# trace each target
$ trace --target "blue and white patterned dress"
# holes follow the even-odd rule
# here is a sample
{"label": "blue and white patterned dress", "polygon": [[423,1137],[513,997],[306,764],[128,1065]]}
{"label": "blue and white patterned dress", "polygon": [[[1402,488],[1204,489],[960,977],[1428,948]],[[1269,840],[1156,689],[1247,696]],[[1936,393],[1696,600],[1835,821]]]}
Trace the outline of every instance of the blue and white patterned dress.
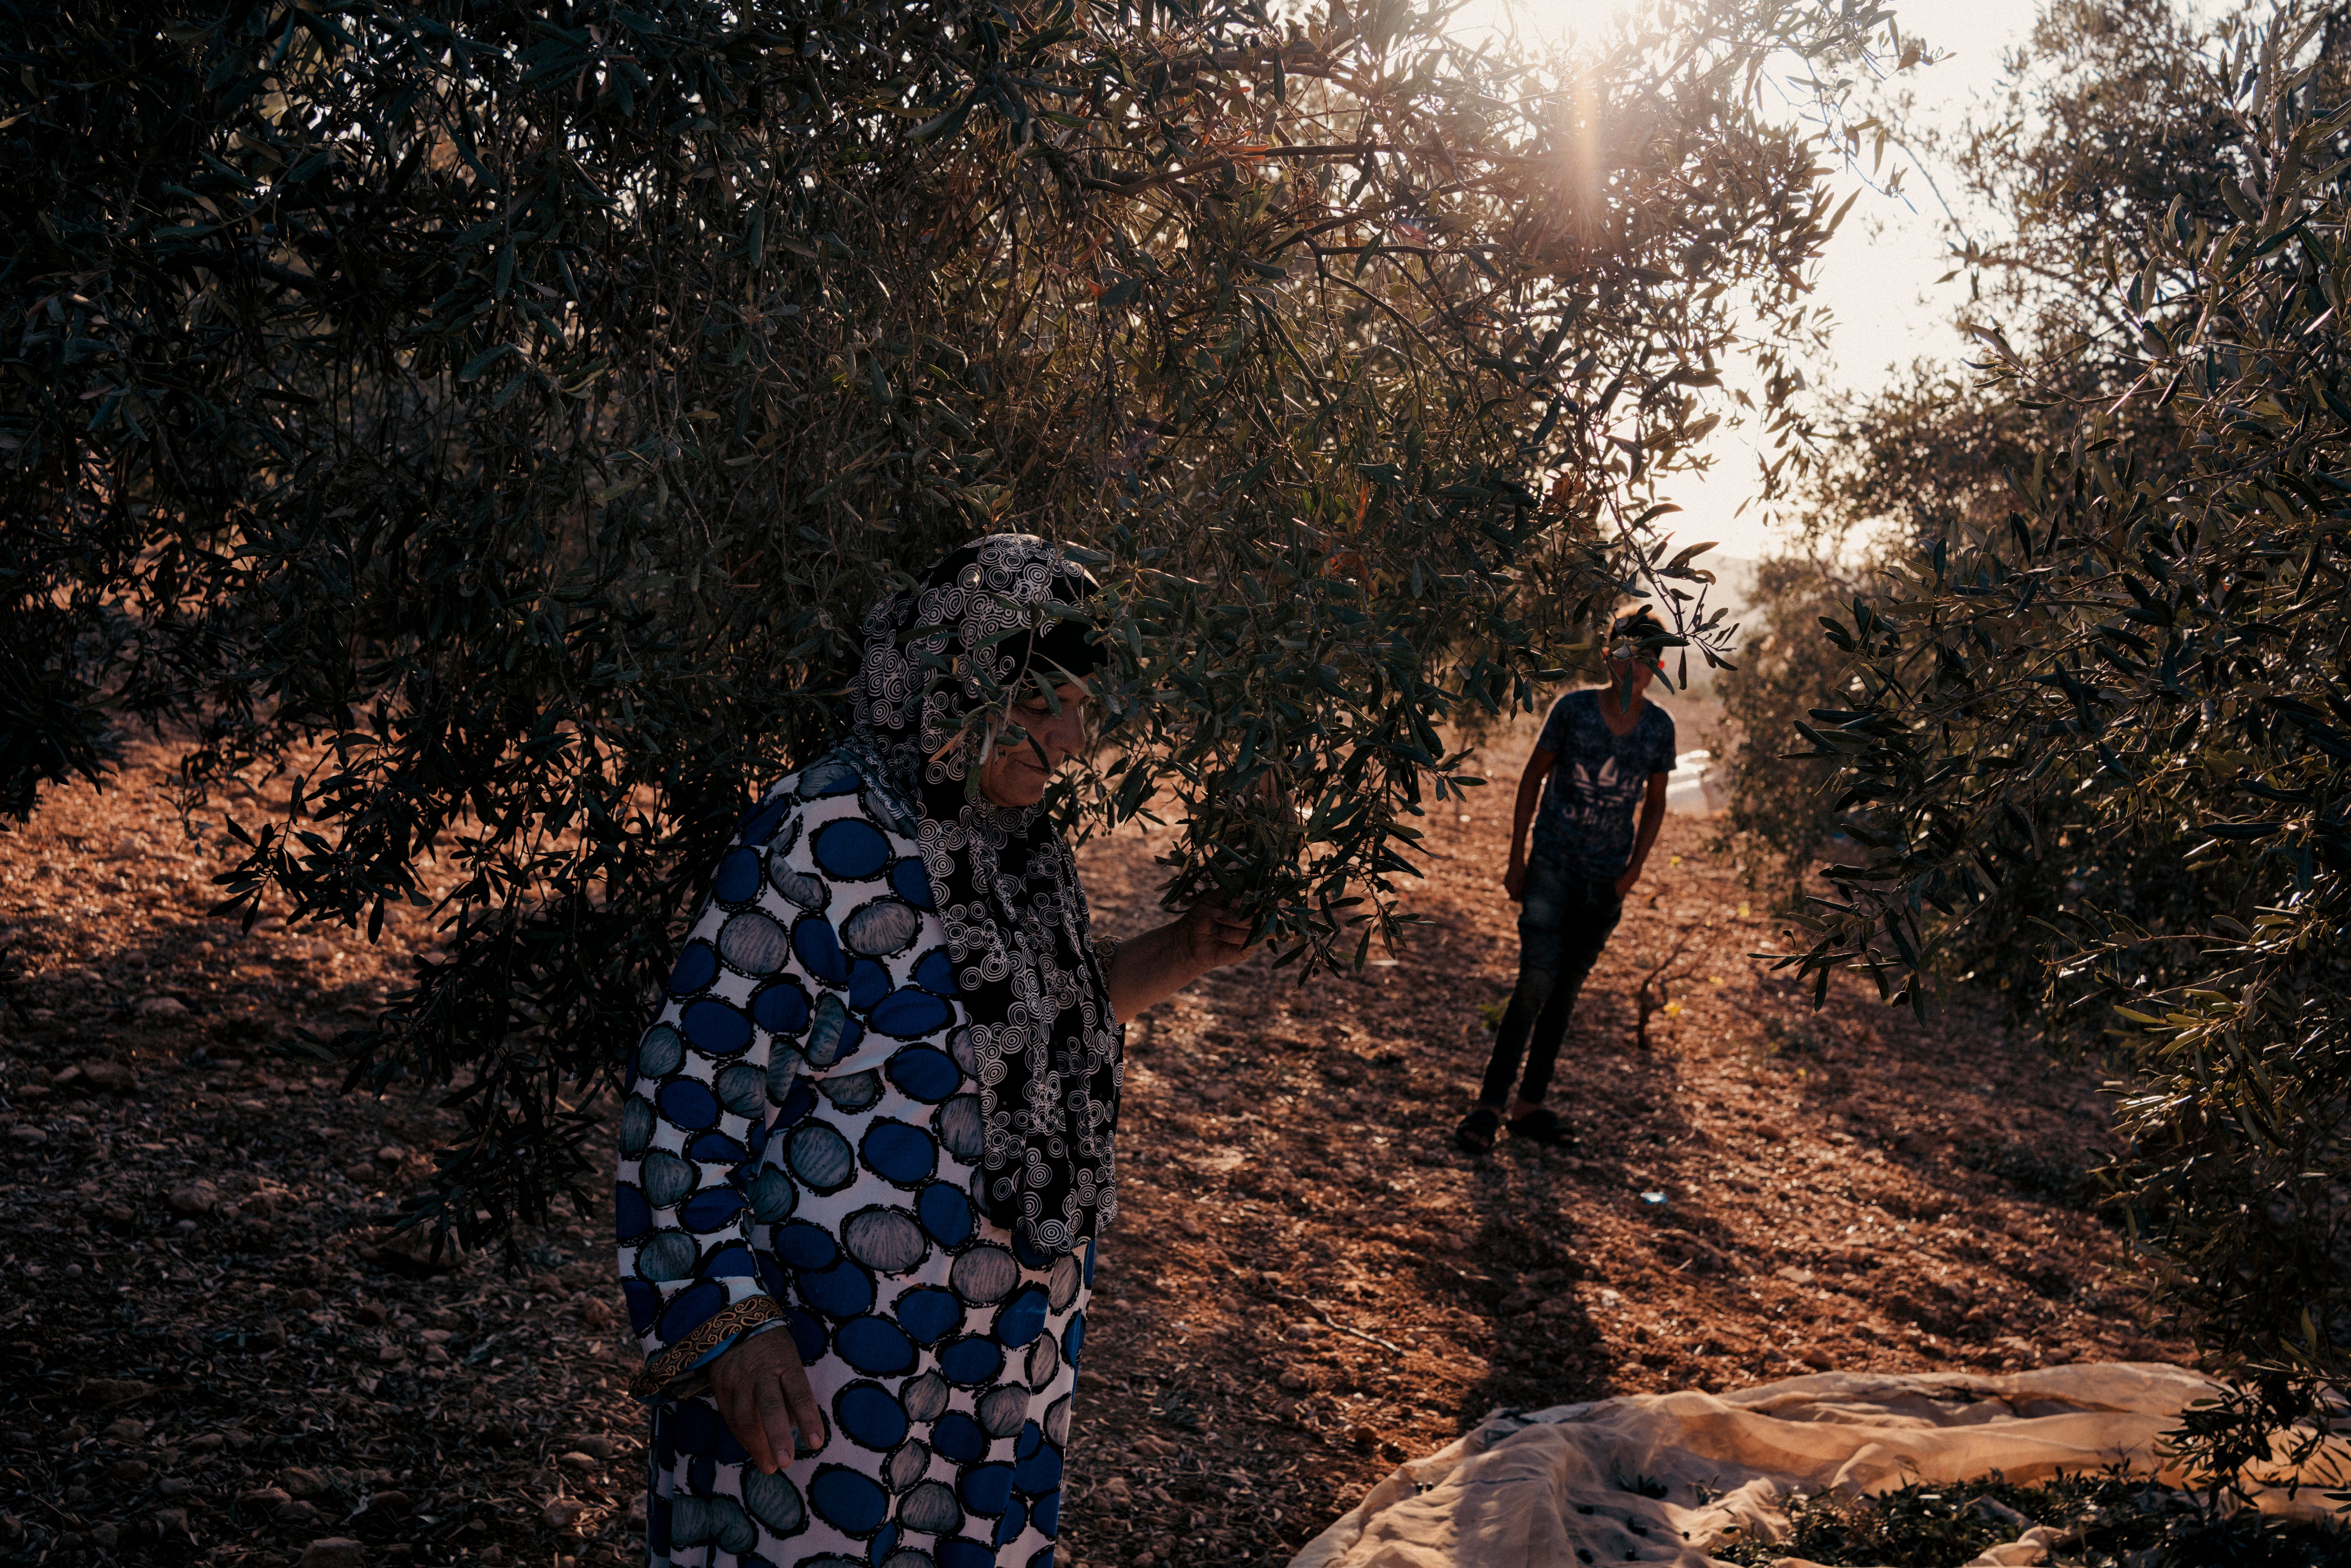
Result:
{"label": "blue and white patterned dress", "polygon": [[[1050,1568],[1094,1251],[1091,1237],[1058,1259],[1019,1244],[974,1203],[985,1141],[979,1068],[911,810],[843,752],[778,783],[747,818],[718,867],[655,1021],[640,1043],[622,1117],[618,1214],[622,1284],[647,1360],[634,1391],[653,1403],[648,1540],[651,1568]],[[824,1450],[769,1477],[753,1467],[705,1394],[705,1366],[741,1335],[792,1333],[831,1429]],[[1071,946],[1085,946],[1087,913],[1081,895],[1059,909]]]}

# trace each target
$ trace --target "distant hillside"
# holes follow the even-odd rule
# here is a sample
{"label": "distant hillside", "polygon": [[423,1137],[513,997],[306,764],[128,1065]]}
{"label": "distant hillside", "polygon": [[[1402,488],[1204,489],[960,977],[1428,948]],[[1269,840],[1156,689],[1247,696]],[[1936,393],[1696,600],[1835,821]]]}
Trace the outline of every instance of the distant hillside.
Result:
{"label": "distant hillside", "polygon": [[1709,554],[1700,558],[1698,564],[1712,571],[1717,580],[1708,597],[1709,606],[1726,607],[1730,611],[1728,621],[1738,622],[1745,619],[1744,612],[1752,602],[1759,562],[1752,559]]}

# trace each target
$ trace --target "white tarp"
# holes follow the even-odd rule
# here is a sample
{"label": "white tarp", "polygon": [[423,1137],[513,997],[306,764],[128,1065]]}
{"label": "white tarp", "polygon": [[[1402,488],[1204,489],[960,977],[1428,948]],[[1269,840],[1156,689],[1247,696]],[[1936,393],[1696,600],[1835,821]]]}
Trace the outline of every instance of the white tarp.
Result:
{"label": "white tarp", "polygon": [[1682,752],[1677,757],[1675,770],[1667,776],[1667,807],[1672,814],[1707,816],[1723,810],[1729,802],[1728,780],[1708,748]]}
{"label": "white tarp", "polygon": [[[2185,1406],[2215,1391],[2210,1379],[2168,1364],[2069,1365],[2000,1375],[1821,1374],[1719,1396],[1694,1391],[1626,1396],[1527,1413],[1498,1412],[1438,1454],[1406,1462],[1294,1559],[1290,1568],[1561,1568],[1582,1562],[1714,1565],[1707,1548],[1729,1539],[1783,1539],[1787,1522],[1778,1505],[1791,1491],[1876,1493],[1916,1482],[1953,1485],[1998,1472],[2010,1483],[2032,1484],[2060,1473],[2101,1472],[2119,1463],[2175,1485],[2185,1480],[2164,1463],[2160,1440]],[[2316,1517],[2329,1509],[2316,1490],[2264,1486],[2254,1495],[2265,1511]],[[2039,1532],[1976,1558],[1975,1565],[2041,1563],[2046,1554]],[[2346,1474],[2351,1446],[2335,1438],[2305,1475]]]}

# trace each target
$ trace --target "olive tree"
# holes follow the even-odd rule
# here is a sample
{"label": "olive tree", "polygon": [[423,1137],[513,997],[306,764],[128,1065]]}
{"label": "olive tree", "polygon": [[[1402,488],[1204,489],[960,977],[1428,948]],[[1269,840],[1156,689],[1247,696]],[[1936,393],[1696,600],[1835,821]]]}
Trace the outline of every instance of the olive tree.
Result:
{"label": "olive tree", "polygon": [[[1825,872],[1834,893],[1811,902],[1817,940],[1787,960],[1824,988],[1835,970],[1857,970],[1897,1000],[2000,945],[2052,1024],[2121,1052],[2119,1194],[2135,1233],[2152,1251],[2158,1296],[2178,1307],[2243,1391],[2188,1416],[2187,1447],[2225,1484],[2287,1424],[2314,1446],[2314,1410],[2351,1365],[2351,1270],[2344,1234],[2351,1180],[2351,1020],[2344,934],[2351,911],[2351,827],[2343,794],[2351,723],[2351,351],[2340,308],[2351,296],[2351,111],[2330,32],[2289,12],[2273,20],[2229,19],[2175,62],[2170,80],[2200,97],[2201,161],[2177,162],[2123,207],[2133,225],[2085,242],[2082,320],[2111,321],[2092,375],[1982,323],[1983,369],[2045,432],[2002,505],[1926,528],[1827,628],[1844,695],[1799,727],[1810,754],[1835,770],[1835,803],[1857,851]],[[2022,915],[2004,891],[2022,881],[2042,894]]]}
{"label": "olive tree", "polygon": [[1707,402],[1728,355],[1772,352],[1806,315],[1806,269],[1833,226],[1814,131],[1886,20],[1871,7],[1786,0],[1656,2],[1556,58],[1452,37],[1442,6],[1379,0],[1272,13],[1250,0],[1168,5],[647,0],[642,5],[163,2],[31,13],[0,46],[0,188],[14,221],[0,240],[0,803],[22,815],[47,779],[104,769],[110,737],[133,721],[183,727],[187,809],[254,758],[289,758],[298,788],[279,818],[235,817],[227,905],[377,929],[394,902],[434,909],[445,948],[371,1027],[312,1044],[368,1084],[467,1076],[465,1139],[444,1157],[437,1215],[481,1239],[577,1181],[579,1121],[557,1095],[620,1070],[695,883],[754,789],[838,732],[863,608],[895,581],[977,532],[1019,528],[1069,540],[1095,568],[1113,653],[1099,758],[1056,801],[1080,832],[1155,811],[1179,821],[1167,896],[1224,886],[1303,971],[1395,936],[1395,879],[1411,873],[1424,798],[1471,786],[1447,722],[1521,704],[1625,593],[1674,587],[1682,641],[1708,657],[1719,640],[1702,570],[1662,541],[1660,486],[1717,417]]}

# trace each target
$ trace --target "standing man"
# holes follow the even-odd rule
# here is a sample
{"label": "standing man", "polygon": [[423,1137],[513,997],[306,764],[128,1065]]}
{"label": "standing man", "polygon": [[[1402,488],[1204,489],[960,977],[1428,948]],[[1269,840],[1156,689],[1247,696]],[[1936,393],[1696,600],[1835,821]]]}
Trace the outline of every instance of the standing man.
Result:
{"label": "standing man", "polygon": [[[1543,1100],[1576,997],[1622,913],[1622,900],[1636,883],[1666,815],[1667,777],[1675,766],[1675,728],[1671,716],[1645,698],[1668,634],[1648,609],[1616,620],[1606,653],[1608,685],[1563,695],[1549,714],[1518,789],[1505,890],[1520,904],[1520,968],[1475,1107],[1456,1130],[1456,1142],[1473,1155],[1489,1152],[1501,1127],[1538,1143],[1559,1144],[1572,1135]],[[1526,1072],[1514,1102],[1510,1096],[1523,1052]],[[1526,849],[1531,819],[1534,827],[1531,855]]]}

